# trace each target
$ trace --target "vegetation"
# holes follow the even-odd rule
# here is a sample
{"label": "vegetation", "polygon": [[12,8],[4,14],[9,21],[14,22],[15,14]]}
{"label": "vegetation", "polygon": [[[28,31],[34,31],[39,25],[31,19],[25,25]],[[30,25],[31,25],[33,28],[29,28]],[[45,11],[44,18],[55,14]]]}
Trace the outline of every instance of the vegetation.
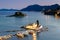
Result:
{"label": "vegetation", "polygon": [[13,15],[7,16],[10,17],[23,17],[27,15],[25,14],[24,14],[21,12],[15,12],[15,14]]}

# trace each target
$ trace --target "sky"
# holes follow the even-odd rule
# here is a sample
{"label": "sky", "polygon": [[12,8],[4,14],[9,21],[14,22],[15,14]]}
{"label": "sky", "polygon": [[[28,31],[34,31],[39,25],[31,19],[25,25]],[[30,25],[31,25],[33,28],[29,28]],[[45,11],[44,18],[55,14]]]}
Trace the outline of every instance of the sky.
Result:
{"label": "sky", "polygon": [[30,5],[38,4],[43,6],[44,5],[48,5],[59,4],[60,6],[60,0],[0,0],[0,9],[4,8],[7,9],[5,8],[10,9],[21,9],[26,7]]}

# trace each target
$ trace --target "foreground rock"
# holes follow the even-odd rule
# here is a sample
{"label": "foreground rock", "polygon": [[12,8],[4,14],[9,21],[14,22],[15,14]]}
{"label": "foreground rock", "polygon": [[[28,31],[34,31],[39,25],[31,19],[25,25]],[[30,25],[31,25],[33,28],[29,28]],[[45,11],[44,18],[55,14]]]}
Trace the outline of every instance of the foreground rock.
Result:
{"label": "foreground rock", "polygon": [[10,35],[0,36],[0,40],[6,40],[12,37],[12,34],[8,34]]}
{"label": "foreground rock", "polygon": [[33,30],[38,33],[44,31],[48,31],[48,30],[47,26],[45,29],[40,23],[39,25],[39,21],[37,19],[36,23],[29,24],[25,26],[20,27],[27,30]]}
{"label": "foreground rock", "polygon": [[23,17],[27,15],[25,14],[24,14],[21,12],[15,12],[15,14],[13,15],[7,16],[10,17]]}

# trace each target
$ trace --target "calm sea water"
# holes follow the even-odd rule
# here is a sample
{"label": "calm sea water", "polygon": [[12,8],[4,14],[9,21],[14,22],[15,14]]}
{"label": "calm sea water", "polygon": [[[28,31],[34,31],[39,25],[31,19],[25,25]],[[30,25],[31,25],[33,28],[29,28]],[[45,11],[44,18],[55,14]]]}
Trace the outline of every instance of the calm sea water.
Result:
{"label": "calm sea water", "polygon": [[[5,16],[11,15],[15,13],[15,11],[0,11],[0,33],[1,31],[0,36],[3,35],[12,34],[16,34],[18,32],[5,32],[3,31],[14,30],[24,30],[19,27],[26,25],[30,23],[33,23],[38,19],[41,25],[46,26],[49,28],[48,31],[40,33],[41,34],[37,35],[37,40],[60,40],[60,19],[58,18],[53,17],[55,16],[49,16],[42,14],[44,13],[38,12],[22,12],[28,15],[27,16],[22,18],[12,17],[7,17]],[[15,36],[8,40],[32,40],[32,38],[29,34],[29,36],[22,39],[20,39],[16,37]]]}

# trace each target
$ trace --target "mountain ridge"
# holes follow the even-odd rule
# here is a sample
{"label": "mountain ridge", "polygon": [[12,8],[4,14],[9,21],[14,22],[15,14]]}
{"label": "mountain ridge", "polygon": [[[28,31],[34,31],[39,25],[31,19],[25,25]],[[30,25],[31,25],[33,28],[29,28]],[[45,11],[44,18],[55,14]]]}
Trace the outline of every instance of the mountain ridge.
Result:
{"label": "mountain ridge", "polygon": [[0,11],[20,11],[17,9],[0,9]]}
{"label": "mountain ridge", "polygon": [[52,9],[53,10],[57,9],[59,7],[60,9],[60,5],[56,4],[47,6],[43,6],[36,4],[32,5],[30,5],[24,8],[17,10],[19,9],[0,9],[0,11],[40,11]]}
{"label": "mountain ridge", "polygon": [[48,6],[43,6],[36,4],[28,6],[25,8],[21,9],[21,11],[41,11],[45,9],[45,10],[52,9],[54,10],[58,8],[59,6],[60,8],[60,5],[56,4]]}

